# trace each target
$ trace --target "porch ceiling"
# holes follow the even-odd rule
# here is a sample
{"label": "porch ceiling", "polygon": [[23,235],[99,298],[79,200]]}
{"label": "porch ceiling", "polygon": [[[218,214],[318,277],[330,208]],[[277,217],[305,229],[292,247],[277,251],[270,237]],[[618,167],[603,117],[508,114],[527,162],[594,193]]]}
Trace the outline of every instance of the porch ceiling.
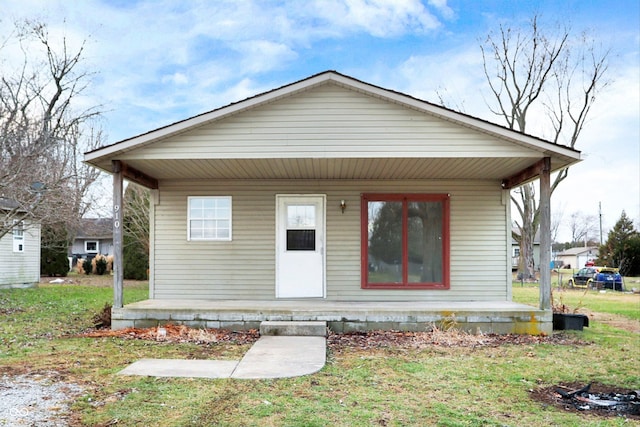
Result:
{"label": "porch ceiling", "polygon": [[468,179],[501,180],[519,172],[537,162],[539,158],[531,158],[334,158],[330,159],[308,158],[252,159],[130,159],[124,161],[130,166],[146,174],[159,180],[192,179]]}

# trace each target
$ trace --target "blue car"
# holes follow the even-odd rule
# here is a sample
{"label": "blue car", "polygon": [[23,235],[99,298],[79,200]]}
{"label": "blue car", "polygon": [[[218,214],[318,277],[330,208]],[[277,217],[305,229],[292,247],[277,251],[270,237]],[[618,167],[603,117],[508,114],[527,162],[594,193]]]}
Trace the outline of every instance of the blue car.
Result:
{"label": "blue car", "polygon": [[624,289],[623,278],[616,269],[607,267],[603,267],[597,270],[599,271],[595,274],[593,283],[597,289],[610,289],[618,291],[623,291]]}

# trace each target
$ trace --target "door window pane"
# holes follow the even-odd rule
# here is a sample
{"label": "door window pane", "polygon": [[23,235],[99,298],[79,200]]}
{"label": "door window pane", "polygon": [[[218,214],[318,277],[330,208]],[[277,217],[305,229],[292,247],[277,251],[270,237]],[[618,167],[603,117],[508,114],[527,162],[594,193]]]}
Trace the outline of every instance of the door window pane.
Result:
{"label": "door window pane", "polygon": [[287,230],[287,251],[315,251],[315,229],[307,229],[303,230]]}
{"label": "door window pane", "polygon": [[315,227],[316,223],[315,212],[315,205],[287,205],[287,228]]}

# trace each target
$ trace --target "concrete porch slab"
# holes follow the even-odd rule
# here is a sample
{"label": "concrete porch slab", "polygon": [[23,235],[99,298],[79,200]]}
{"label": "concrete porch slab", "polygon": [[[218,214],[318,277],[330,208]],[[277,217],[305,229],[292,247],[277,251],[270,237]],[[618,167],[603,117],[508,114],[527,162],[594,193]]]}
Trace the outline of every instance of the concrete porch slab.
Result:
{"label": "concrete porch slab", "polygon": [[523,304],[505,301],[440,302],[426,301],[336,301],[321,299],[293,300],[226,300],[150,299],[112,309],[112,329],[120,329],[130,327],[153,327],[165,324],[185,324],[192,327],[238,330],[259,329],[262,321],[326,321],[329,328],[336,333],[382,329],[386,330],[425,331],[442,322],[472,333],[527,334],[538,335],[552,333],[552,312]]}

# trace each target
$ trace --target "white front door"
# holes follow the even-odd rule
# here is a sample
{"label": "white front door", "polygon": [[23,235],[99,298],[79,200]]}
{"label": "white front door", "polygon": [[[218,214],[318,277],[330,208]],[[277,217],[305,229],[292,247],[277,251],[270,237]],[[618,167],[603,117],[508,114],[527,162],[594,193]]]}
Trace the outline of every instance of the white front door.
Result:
{"label": "white front door", "polygon": [[325,296],[325,195],[276,195],[276,234],[276,298],[317,298]]}

